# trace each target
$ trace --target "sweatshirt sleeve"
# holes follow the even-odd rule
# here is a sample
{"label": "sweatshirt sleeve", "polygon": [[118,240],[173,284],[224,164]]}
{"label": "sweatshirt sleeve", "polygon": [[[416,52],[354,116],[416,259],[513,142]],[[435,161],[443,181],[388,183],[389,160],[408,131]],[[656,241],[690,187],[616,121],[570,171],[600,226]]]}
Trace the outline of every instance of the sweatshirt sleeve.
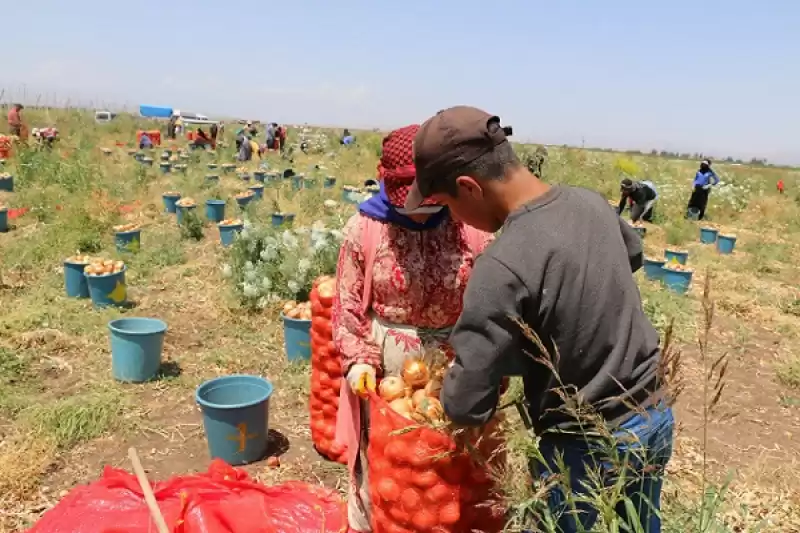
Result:
{"label": "sweatshirt sleeve", "polygon": [[441,398],[445,413],[456,425],[477,426],[486,423],[494,414],[499,400],[502,377],[511,374],[512,360],[520,350],[520,328],[511,318],[521,316],[522,303],[527,291],[517,276],[501,263],[491,256],[483,255],[477,260],[465,292],[463,310],[451,336],[451,344],[455,353],[453,364],[445,376]]}
{"label": "sweatshirt sleeve", "polygon": [[372,341],[372,328],[371,319],[362,312],[362,300],[365,276],[365,259],[361,243],[361,232],[360,215],[355,215],[348,223],[344,230],[344,235],[337,266],[337,295],[334,303],[333,318],[333,337],[334,343],[342,358],[343,373],[346,375],[352,365],[359,363],[368,364],[380,371],[382,362],[380,347]]}
{"label": "sweatshirt sleeve", "polygon": [[623,193],[624,194],[621,194],[620,200],[617,209],[617,214],[622,214],[624,209],[626,200],[628,199],[628,195]]}
{"label": "sweatshirt sleeve", "polygon": [[641,239],[638,234],[626,221],[619,217],[620,228],[627,251],[628,257],[632,272],[635,272],[641,268],[643,264],[643,251]]}

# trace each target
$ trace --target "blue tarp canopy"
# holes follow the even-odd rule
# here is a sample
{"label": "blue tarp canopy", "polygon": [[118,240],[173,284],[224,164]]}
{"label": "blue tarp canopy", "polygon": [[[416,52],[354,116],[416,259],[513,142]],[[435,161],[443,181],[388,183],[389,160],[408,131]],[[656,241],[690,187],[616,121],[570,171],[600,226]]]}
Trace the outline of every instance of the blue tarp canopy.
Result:
{"label": "blue tarp canopy", "polygon": [[147,105],[140,105],[140,114],[142,117],[153,118],[170,118],[173,113],[173,109],[168,107],[153,106]]}

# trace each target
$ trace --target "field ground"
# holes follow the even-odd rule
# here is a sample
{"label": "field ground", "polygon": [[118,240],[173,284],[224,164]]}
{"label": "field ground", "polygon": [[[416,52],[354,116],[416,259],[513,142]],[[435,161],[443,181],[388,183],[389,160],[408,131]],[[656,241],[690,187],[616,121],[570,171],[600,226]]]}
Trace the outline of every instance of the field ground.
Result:
{"label": "field ground", "polygon": [[[193,390],[207,378],[230,373],[254,373],[268,377],[276,386],[270,409],[273,453],[281,456],[281,468],[271,470],[261,463],[246,468],[265,484],[296,478],[345,490],[344,469],[320,459],[311,445],[307,409],[309,367],[287,364],[276,312],[250,313],[241,308],[222,272],[227,253],[218,243],[216,229],[207,226],[202,241],[184,240],[174,219],[162,213],[161,192],[173,188],[202,202],[210,193],[201,187],[209,155],[196,155],[187,174],[160,175],[157,168],[144,170],[113,142],[132,140],[135,123],[125,116],[106,126],[98,126],[79,112],[62,111],[48,117],[30,113],[43,122],[56,122],[65,137],[53,154],[33,153],[5,164],[16,179],[16,193],[0,193],[0,204],[35,208],[0,237],[0,478],[0,531],[15,531],[30,524],[74,485],[96,480],[105,464],[128,468],[126,449],[135,445],[152,479],[206,469],[209,459]],[[675,405],[680,429],[666,487],[665,519],[667,531],[800,531],[800,266],[800,173],[788,170],[721,166],[725,186],[712,192],[709,211],[713,223],[739,236],[735,254],[725,257],[697,241],[698,226],[682,218],[695,164],[643,156],[634,159],[642,174],[658,183],[660,194],[657,223],[649,225],[645,245],[650,255],[660,255],[667,244],[688,248],[696,276],[689,296],[674,295],[637,273],[647,313],[662,333],[672,317],[681,352],[683,392]],[[111,227],[123,221],[138,221],[144,228],[141,252],[127,257],[129,296],[135,304],[133,311],[93,310],[88,302],[64,298],[61,261],[79,248],[99,247],[99,255],[114,257]],[[124,314],[163,318],[169,325],[161,379],[141,385],[122,385],[111,380],[107,321]],[[547,180],[589,186],[614,199],[620,174],[617,154],[553,149],[545,173]],[[319,162],[342,183],[356,184],[373,175],[381,137],[364,133],[354,149],[333,146],[323,154],[295,157],[293,167],[301,170]],[[276,193],[282,209],[298,212],[298,225],[309,225],[318,218],[322,198],[339,199],[339,188],[326,192]],[[729,362],[721,398],[711,414],[703,415],[709,400],[704,368],[725,353]],[[703,329],[702,288],[709,273],[715,310],[705,364],[696,340]],[[720,488],[730,479],[713,521],[700,526],[705,468],[712,488]],[[243,188],[233,174],[223,177],[218,193],[229,195]],[[266,220],[275,205],[265,200],[250,215],[255,222]],[[781,176],[789,193],[780,197],[774,190]],[[339,224],[354,210],[352,206],[340,206]],[[268,160],[276,169],[287,165],[272,155]],[[129,213],[119,214],[119,205],[135,206]],[[100,150],[104,145],[114,150],[108,158]]]}

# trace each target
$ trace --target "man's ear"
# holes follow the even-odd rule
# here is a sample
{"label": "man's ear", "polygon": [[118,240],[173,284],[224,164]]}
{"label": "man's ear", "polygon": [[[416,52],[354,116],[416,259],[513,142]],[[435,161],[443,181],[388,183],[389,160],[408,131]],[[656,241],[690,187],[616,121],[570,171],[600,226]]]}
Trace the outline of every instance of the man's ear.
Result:
{"label": "man's ear", "polygon": [[482,188],[478,182],[473,178],[469,176],[460,176],[456,179],[456,183],[459,189],[463,191],[467,194],[474,197],[479,198],[483,197],[483,192]]}

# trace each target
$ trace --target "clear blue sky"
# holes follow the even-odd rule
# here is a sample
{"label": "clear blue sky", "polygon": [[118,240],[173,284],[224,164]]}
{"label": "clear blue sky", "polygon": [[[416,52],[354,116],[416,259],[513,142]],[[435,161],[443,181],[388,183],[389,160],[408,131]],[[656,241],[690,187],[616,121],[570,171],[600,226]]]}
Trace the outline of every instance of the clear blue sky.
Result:
{"label": "clear blue sky", "polygon": [[621,148],[654,148],[800,162],[797,127],[800,122],[800,1],[676,0],[665,2],[621,0],[502,1],[464,0],[234,2],[211,0],[143,0],[135,2],[40,0],[15,3],[3,25],[4,54],[0,82],[7,96],[42,94],[46,99],[165,105],[215,116],[240,116],[284,122],[384,128],[421,121],[442,108],[458,104],[473,104],[500,115],[521,140]]}

